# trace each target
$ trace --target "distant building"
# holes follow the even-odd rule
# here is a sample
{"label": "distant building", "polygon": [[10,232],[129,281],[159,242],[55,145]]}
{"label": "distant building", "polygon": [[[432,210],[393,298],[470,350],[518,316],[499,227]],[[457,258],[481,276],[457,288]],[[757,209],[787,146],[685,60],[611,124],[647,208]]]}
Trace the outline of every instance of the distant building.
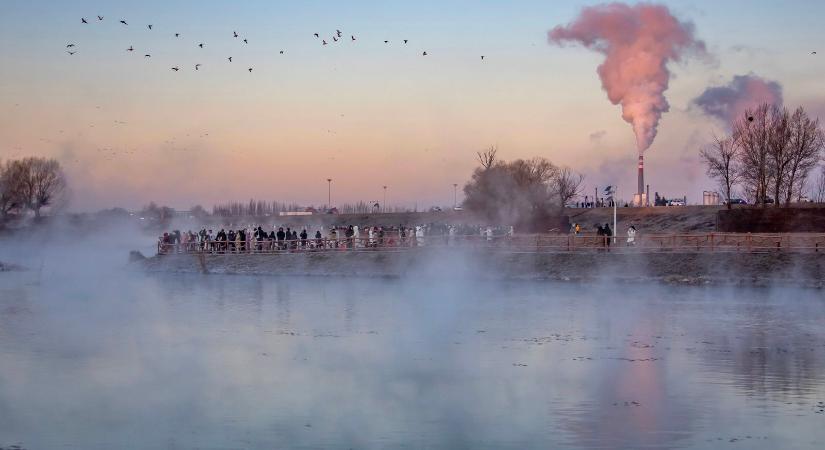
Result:
{"label": "distant building", "polygon": [[717,192],[713,191],[703,191],[703,206],[716,206],[721,204],[721,197]]}

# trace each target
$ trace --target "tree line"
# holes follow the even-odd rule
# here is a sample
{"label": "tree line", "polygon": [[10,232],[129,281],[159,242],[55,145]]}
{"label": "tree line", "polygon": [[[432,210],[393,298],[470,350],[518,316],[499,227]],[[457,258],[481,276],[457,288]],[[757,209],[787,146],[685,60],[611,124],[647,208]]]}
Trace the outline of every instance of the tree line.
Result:
{"label": "tree line", "polygon": [[59,205],[64,201],[67,188],[66,178],[58,160],[35,157],[28,157],[23,159],[0,162],[0,223],[5,223],[30,211],[39,219],[44,208],[53,208]]}
{"label": "tree line", "polygon": [[731,132],[725,136],[714,136],[713,141],[699,152],[709,177],[718,183],[730,209],[731,199],[736,197],[738,192],[752,203],[764,207],[772,203],[776,206],[787,206],[805,195],[810,176],[822,159],[825,146],[825,136],[818,119],[811,119],[801,106],[791,113],[787,108],[769,104],[763,104],[748,110],[731,124]]}

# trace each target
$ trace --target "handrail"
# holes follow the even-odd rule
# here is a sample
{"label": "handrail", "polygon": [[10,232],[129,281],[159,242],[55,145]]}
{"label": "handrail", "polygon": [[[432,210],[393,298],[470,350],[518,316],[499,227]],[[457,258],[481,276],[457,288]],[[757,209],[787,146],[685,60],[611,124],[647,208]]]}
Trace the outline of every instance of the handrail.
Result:
{"label": "handrail", "polygon": [[158,255],[182,253],[209,254],[236,254],[253,253],[262,254],[333,251],[404,251],[419,248],[482,248],[508,252],[529,253],[598,252],[638,253],[663,252],[740,252],[751,253],[774,252],[806,252],[825,253],[825,234],[807,233],[763,234],[737,233],[638,234],[633,238],[618,236],[611,237],[591,234],[546,234],[503,236],[460,235],[424,236],[400,236],[395,232],[387,235],[368,237],[314,238],[287,240],[209,241],[170,243],[158,242]]}

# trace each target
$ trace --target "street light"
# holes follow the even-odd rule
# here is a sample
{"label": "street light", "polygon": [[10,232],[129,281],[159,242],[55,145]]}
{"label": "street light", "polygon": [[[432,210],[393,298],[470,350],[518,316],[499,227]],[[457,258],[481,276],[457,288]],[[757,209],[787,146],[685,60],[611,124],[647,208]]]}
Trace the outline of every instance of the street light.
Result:
{"label": "street light", "polygon": [[383,200],[382,207],[384,212],[388,211],[387,210],[386,207],[386,201],[387,187],[385,184],[383,187]]}
{"label": "street light", "polygon": [[331,183],[332,179],[330,178],[327,179],[328,183],[328,209],[331,209],[332,205],[331,204]]}

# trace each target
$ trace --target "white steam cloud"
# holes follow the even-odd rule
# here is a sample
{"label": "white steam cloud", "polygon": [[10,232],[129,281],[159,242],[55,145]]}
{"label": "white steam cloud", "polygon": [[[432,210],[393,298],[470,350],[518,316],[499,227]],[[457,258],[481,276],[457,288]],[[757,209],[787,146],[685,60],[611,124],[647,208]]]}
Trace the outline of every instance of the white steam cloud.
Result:
{"label": "white steam cloud", "polygon": [[557,26],[548,32],[548,39],[551,44],[561,45],[567,42],[574,42],[604,54],[606,58],[597,71],[610,101],[614,104],[622,104],[622,118],[632,125],[636,137],[637,147],[640,153],[649,148],[656,136],[658,124],[662,114],[670,109],[664,94],[668,87],[670,75],[667,65],[669,61],[680,61],[687,53],[706,54],[705,44],[694,37],[694,28],[691,23],[678,21],[666,6],[644,3],[631,6],[623,3],[611,3],[584,8],[576,19],[566,26]]}

